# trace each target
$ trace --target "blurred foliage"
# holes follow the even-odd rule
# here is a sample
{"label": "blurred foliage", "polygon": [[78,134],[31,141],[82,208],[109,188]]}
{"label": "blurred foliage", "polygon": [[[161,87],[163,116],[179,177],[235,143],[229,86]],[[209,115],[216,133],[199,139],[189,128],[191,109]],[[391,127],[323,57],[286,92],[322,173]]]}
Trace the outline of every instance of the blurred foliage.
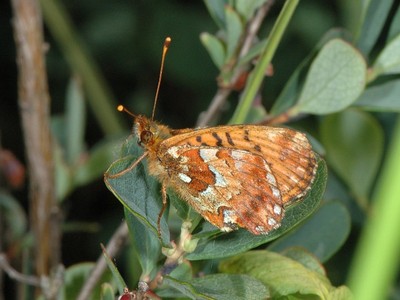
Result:
{"label": "blurred foliage", "polygon": [[[374,283],[365,285],[366,295],[373,295],[378,289],[380,298],[398,299],[400,287],[390,284],[398,271],[399,261],[393,259],[397,243],[387,228],[399,228],[399,217],[386,218],[385,211],[400,211],[398,201],[392,200],[371,213],[376,201],[391,199],[380,187],[400,180],[398,171],[387,177],[382,164],[391,153],[390,165],[395,166],[400,155],[390,148],[393,135],[400,135],[394,124],[399,109],[400,15],[399,1],[355,1],[333,0],[323,2],[302,0],[288,19],[287,27],[276,21],[284,3],[276,0],[261,27],[257,41],[247,56],[236,59],[246,22],[264,1],[165,1],[41,0],[44,14],[46,39],[50,48],[46,54],[51,103],[57,190],[57,197],[65,217],[62,256],[67,269],[60,299],[74,299],[93,265],[81,262],[96,260],[101,251],[98,243],[106,241],[124,217],[129,225],[132,242],[111,273],[106,274],[92,295],[93,299],[112,299],[113,292],[121,289],[116,271],[121,273],[130,289],[136,289],[139,280],[152,279],[162,267],[161,257],[169,256],[168,247],[161,253],[156,224],[161,205],[159,186],[144,174],[144,169],[138,168],[126,179],[114,184],[118,198],[125,206],[125,216],[120,204],[102,183],[103,173],[115,159],[122,158],[112,168],[125,168],[138,153],[130,135],[131,119],[115,112],[114,105],[121,102],[133,112],[150,116],[158,75],[162,42],[167,35],[174,39],[168,54],[155,119],[173,128],[193,127],[202,112],[206,110],[219,86],[230,83],[238,70],[249,76],[243,90],[231,94],[214,123],[274,121],[290,121],[289,125],[309,133],[314,146],[326,161],[329,172],[326,191],[320,204],[326,178],[326,164],[321,160],[317,182],[303,204],[289,209],[281,231],[259,242],[241,231],[222,236],[172,195],[169,219],[162,217],[163,246],[170,246],[170,230],[175,241],[183,241],[187,259],[170,273],[156,292],[162,297],[211,299],[238,298],[255,295],[301,299],[311,295],[319,299],[350,299],[350,292],[345,285],[349,271],[356,298],[360,294],[357,278],[370,273]],[[17,102],[17,73],[9,2],[2,2],[0,12],[2,44],[1,66],[7,71],[2,73],[0,111],[1,148],[7,148],[23,161],[24,149]],[[1,249],[15,266],[30,266],[26,254],[34,242],[29,233],[29,212],[27,187],[15,191],[1,179],[0,199]],[[363,249],[377,249],[375,253],[363,253],[356,249],[360,233],[370,222],[371,215],[384,218],[383,227],[363,244]],[[381,270],[357,273],[365,259],[382,258]],[[187,218],[200,228],[191,239],[184,235]],[[6,300],[15,296],[17,284],[4,279]],[[265,78],[265,71],[272,58],[273,75]],[[377,243],[372,239],[377,236],[386,238]],[[139,194],[134,200],[132,189]],[[246,251],[257,246],[259,250]]]}

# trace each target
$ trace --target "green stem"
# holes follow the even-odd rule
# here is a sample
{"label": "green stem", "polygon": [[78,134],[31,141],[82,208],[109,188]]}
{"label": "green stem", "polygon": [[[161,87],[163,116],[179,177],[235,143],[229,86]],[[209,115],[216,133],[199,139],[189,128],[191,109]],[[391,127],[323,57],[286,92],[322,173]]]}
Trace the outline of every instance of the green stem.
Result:
{"label": "green stem", "polygon": [[244,122],[250,110],[252,104],[260,88],[262,82],[265,76],[265,72],[272,59],[281,40],[284,32],[287,27],[292,16],[299,1],[300,0],[287,0],[271,32],[266,46],[260,57],[260,59],[255,68],[251,73],[234,114],[229,123],[237,124]]}
{"label": "green stem", "polygon": [[399,173],[400,167],[400,118],[398,118],[386,161],[377,185],[373,200],[373,207],[359,241],[349,275],[349,286],[353,293],[356,299],[370,300],[387,298],[389,293],[390,287],[394,280],[398,270],[400,261],[400,237],[399,233],[400,223],[400,219],[398,215],[400,211],[400,177]]}
{"label": "green stem", "polygon": [[102,129],[105,134],[114,134],[122,131],[123,127],[120,122],[116,109],[116,103],[113,103],[114,96],[112,94],[93,59],[80,41],[77,34],[74,29],[72,23],[64,9],[58,0],[40,0],[45,21],[53,36],[57,41],[72,69],[74,73],[78,74],[82,80],[88,95],[88,100],[93,112],[97,119]]}

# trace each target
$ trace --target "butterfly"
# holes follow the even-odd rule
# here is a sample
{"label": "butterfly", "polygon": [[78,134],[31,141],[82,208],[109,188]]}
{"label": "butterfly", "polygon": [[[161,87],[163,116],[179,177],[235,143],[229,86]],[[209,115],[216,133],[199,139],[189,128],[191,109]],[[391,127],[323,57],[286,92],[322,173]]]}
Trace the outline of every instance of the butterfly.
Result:
{"label": "butterfly", "polygon": [[[280,226],[285,213],[285,206],[305,196],[312,186],[317,170],[317,158],[305,134],[288,128],[254,125],[232,125],[193,129],[171,129],[153,120],[155,107],[151,118],[141,115],[134,115],[121,105],[118,110],[125,111],[134,117],[134,132],[140,145],[144,148],[144,152],[131,166],[119,173],[105,176],[115,178],[135,168],[143,159],[147,159],[149,174],[157,178],[161,184],[163,204],[158,220],[159,231],[160,233],[160,219],[167,205],[167,187],[172,189],[204,218],[222,231],[229,232],[242,227],[256,235],[266,234]],[[155,95],[157,100],[159,84]]]}

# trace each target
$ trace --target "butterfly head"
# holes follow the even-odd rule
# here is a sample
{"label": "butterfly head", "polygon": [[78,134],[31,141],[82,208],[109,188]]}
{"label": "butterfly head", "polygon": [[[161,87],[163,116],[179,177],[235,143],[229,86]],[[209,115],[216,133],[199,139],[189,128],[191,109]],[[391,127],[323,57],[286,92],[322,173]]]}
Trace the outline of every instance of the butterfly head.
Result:
{"label": "butterfly head", "polygon": [[140,145],[146,149],[149,150],[157,148],[158,144],[167,138],[171,136],[170,130],[166,126],[159,124],[155,122],[144,116],[140,115],[135,117],[134,125],[135,131],[136,137],[137,135],[139,145]]}

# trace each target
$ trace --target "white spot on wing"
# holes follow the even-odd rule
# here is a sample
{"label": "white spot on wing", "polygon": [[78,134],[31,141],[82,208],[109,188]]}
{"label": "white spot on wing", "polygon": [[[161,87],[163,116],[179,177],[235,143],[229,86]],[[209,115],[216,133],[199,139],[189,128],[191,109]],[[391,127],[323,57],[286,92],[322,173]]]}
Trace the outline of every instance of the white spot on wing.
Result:
{"label": "white spot on wing", "polygon": [[237,222],[237,217],[235,211],[227,209],[226,208],[223,212],[224,223],[227,224],[236,224]]}
{"label": "white spot on wing", "polygon": [[269,184],[276,186],[276,180],[273,174],[269,172],[268,171],[266,177]]}
{"label": "white spot on wing", "polygon": [[180,149],[179,148],[175,146],[176,147],[170,147],[167,151],[167,153],[171,155],[172,157],[176,159],[179,158],[180,155],[176,152]]}
{"label": "white spot on wing", "polygon": [[232,158],[235,160],[243,160],[244,153],[241,151],[237,151],[233,150],[231,154]]}
{"label": "white spot on wing", "polygon": [[178,177],[184,182],[186,183],[190,183],[192,180],[189,176],[183,173],[178,173]]}
{"label": "white spot on wing", "polygon": [[228,186],[226,181],[222,175],[216,168],[211,165],[209,165],[209,168],[212,173],[214,173],[216,181],[215,184],[215,186],[224,187]]}
{"label": "white spot on wing", "polygon": [[237,170],[241,170],[243,166],[243,165],[242,161],[236,160],[235,161],[235,167]]}
{"label": "white spot on wing", "polygon": [[209,162],[210,161],[218,159],[216,155],[216,153],[220,150],[216,149],[209,149],[205,148],[207,149],[200,149],[199,152],[200,157],[202,158],[205,163]]}
{"label": "white spot on wing", "polygon": [[279,198],[281,198],[281,195],[279,189],[275,188],[277,187],[271,186],[271,189],[274,197]]}
{"label": "white spot on wing", "polygon": [[277,224],[276,220],[274,218],[270,217],[268,217],[268,224],[271,226],[273,226]]}
{"label": "white spot on wing", "polygon": [[259,225],[255,227],[255,230],[260,233],[266,233],[265,227],[260,225]]}
{"label": "white spot on wing", "polygon": [[280,206],[275,204],[274,207],[274,213],[277,215],[281,215],[282,209]]}
{"label": "white spot on wing", "polygon": [[201,196],[209,198],[217,196],[215,194],[215,193],[214,189],[209,185],[206,190],[205,190],[201,192],[200,193]]}

